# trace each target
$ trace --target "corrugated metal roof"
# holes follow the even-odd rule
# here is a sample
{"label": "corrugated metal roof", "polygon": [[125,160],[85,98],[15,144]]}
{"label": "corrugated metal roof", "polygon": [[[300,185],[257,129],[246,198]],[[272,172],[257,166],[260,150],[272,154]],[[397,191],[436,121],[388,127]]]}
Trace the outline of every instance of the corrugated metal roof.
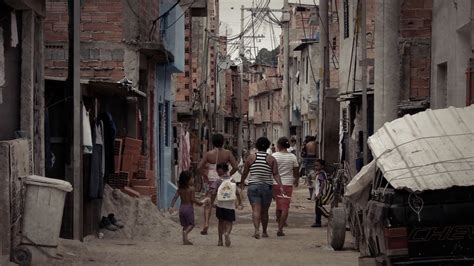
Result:
{"label": "corrugated metal roof", "polygon": [[400,189],[404,188],[413,191],[443,189],[455,186],[474,186],[474,104],[469,107],[461,108],[451,108],[436,110],[430,110],[412,115],[408,115],[386,124],[368,139],[368,144],[377,161],[377,165],[381,170],[385,177],[394,188]]}

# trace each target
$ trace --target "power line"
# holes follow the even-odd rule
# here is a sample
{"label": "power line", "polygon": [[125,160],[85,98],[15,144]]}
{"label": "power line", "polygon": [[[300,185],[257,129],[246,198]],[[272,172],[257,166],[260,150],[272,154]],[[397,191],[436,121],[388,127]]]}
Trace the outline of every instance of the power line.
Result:
{"label": "power line", "polygon": [[[321,17],[318,8],[318,10],[317,14],[320,21],[321,25],[323,28],[326,34],[329,36],[329,25],[325,25]],[[339,65],[339,60],[336,55],[335,52],[335,48],[332,46],[331,41],[328,40],[328,43],[332,53],[333,57],[337,62],[337,65]],[[333,60],[333,64],[336,70],[340,68],[337,66],[336,65],[334,61]],[[315,0],[313,0],[314,5],[317,7]],[[339,19],[338,20],[339,22]]]}

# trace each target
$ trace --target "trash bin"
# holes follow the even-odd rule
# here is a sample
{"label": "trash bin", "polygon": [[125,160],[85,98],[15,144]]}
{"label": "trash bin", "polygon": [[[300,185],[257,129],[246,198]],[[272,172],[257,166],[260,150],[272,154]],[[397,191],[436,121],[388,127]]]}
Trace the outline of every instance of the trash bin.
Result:
{"label": "trash bin", "polygon": [[25,190],[25,195],[22,222],[21,245],[29,248],[33,256],[33,261],[36,261],[35,255],[40,254],[44,257],[57,258],[57,251],[65,201],[66,193],[72,191],[72,187],[70,183],[66,181],[38,176],[29,176],[24,178]]}

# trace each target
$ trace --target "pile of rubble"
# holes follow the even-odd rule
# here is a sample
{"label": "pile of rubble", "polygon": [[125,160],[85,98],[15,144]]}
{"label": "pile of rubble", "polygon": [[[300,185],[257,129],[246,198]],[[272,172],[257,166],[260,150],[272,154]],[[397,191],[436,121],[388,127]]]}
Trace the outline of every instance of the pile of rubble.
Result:
{"label": "pile of rubble", "polygon": [[117,219],[120,219],[124,226],[122,229],[113,232],[106,230],[100,231],[108,238],[118,238],[141,239],[151,238],[155,240],[166,238],[175,238],[179,231],[179,225],[175,222],[171,220],[168,214],[161,213],[156,206],[151,202],[149,198],[138,198],[129,196],[118,189],[114,189],[107,185],[104,192],[104,197],[102,209],[103,216],[113,213]]}

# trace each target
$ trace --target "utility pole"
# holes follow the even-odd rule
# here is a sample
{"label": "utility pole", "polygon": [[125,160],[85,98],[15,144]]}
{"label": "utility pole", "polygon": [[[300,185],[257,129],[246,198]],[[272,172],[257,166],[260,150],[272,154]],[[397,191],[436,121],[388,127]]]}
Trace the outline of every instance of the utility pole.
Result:
{"label": "utility pole", "polygon": [[242,107],[242,101],[244,77],[244,38],[243,34],[244,28],[244,13],[245,9],[243,5],[241,7],[241,27],[240,31],[241,33],[240,40],[239,55],[241,59],[240,72],[240,90],[238,94],[239,108],[239,113],[238,136],[238,153],[239,159],[238,158],[239,161],[242,156],[243,144],[243,138],[242,134],[243,128],[243,119],[242,114],[243,116]]}
{"label": "utility pole", "polygon": [[367,49],[366,26],[366,10],[367,6],[366,4],[366,0],[361,0],[361,20],[359,24],[361,32],[361,54],[362,60],[361,58],[360,64],[362,72],[361,82],[362,90],[362,120],[363,142],[363,162],[365,166],[368,162],[368,149],[367,145],[368,131],[367,112],[368,110],[367,89]]}
{"label": "utility pole", "polygon": [[289,97],[290,93],[289,74],[289,30],[290,20],[289,7],[288,0],[284,0],[284,4],[282,12],[283,14],[282,24],[283,32],[283,39],[284,47],[283,51],[284,67],[282,93],[283,108],[282,121],[282,136],[290,137],[290,101]]}
{"label": "utility pole", "polygon": [[319,14],[321,21],[321,26],[322,30],[321,34],[320,49],[321,58],[323,63],[323,71],[322,80],[320,88],[319,99],[319,119],[320,117],[319,126],[318,138],[319,142],[319,157],[324,159],[325,141],[324,142],[325,108],[324,109],[325,101],[325,93],[326,89],[330,88],[329,73],[329,35],[328,4],[328,0],[320,0],[319,10]]}
{"label": "utility pole", "polygon": [[66,170],[67,181],[71,182],[74,189],[72,197],[72,226],[73,230],[72,235],[73,239],[78,240],[82,240],[83,210],[82,195],[83,191],[82,174],[81,136],[82,114],[81,104],[80,73],[80,1],[68,0],[69,26],[69,58],[71,58],[68,64],[68,82],[67,95],[72,98],[71,104],[68,108],[68,115],[72,122],[72,126],[68,134],[70,138],[69,147],[70,152]]}
{"label": "utility pole", "polygon": [[289,66],[290,48],[290,17],[289,9],[288,0],[284,0],[282,13],[283,13],[282,25],[283,31],[283,83],[281,96],[282,96],[283,103],[282,130],[283,128],[282,136],[290,137],[290,70]]}

